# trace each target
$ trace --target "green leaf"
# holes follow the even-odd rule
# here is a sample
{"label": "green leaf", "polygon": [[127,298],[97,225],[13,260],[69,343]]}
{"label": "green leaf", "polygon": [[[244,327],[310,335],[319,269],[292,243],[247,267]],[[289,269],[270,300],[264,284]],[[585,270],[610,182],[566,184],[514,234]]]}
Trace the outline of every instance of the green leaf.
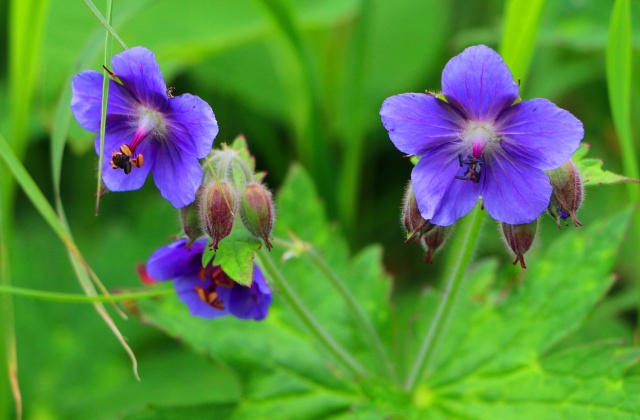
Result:
{"label": "green leaf", "polygon": [[[633,142],[631,122],[632,64],[631,31],[631,9],[629,0],[616,0],[612,11],[606,55],[607,84],[613,122],[622,147],[622,157],[625,176],[638,179],[639,173],[634,142]],[[634,186],[629,186],[629,194],[634,201],[638,200],[638,188]]]}
{"label": "green leaf", "polygon": [[[225,272],[235,281],[240,284],[249,285],[253,282],[254,252],[262,246],[261,242],[253,237],[244,227],[237,216],[236,220],[230,234],[221,240],[215,255],[215,261],[216,265],[220,265]],[[204,261],[206,252],[203,256],[203,263]]]}
{"label": "green leaf", "polygon": [[575,162],[581,174],[584,186],[611,184],[623,182],[629,182],[640,183],[639,180],[613,173],[602,169],[604,163],[601,159],[589,158],[584,158],[589,151],[590,145],[583,143],[575,153],[572,158]]}
{"label": "green leaf", "polygon": [[204,250],[202,256],[202,266],[205,267],[213,261],[216,253],[211,246],[213,242],[213,241],[210,237],[207,242],[207,245]]}
{"label": "green leaf", "polygon": [[[150,323],[229,367],[237,376],[244,391],[243,399],[233,418],[322,418],[349,413],[350,407],[358,406],[363,412],[367,411],[367,399],[380,400],[380,404],[397,407],[406,406],[408,396],[399,397],[398,392],[388,380],[350,383],[344,373],[317,344],[295,313],[275,290],[273,305],[266,320],[262,322],[240,321],[231,317],[208,321],[190,316],[182,304],[174,297],[138,302],[142,321]],[[293,167],[277,198],[279,217],[275,229],[275,236],[285,237],[291,232],[303,241],[310,242],[336,275],[340,277],[363,309],[378,333],[390,340],[391,335],[389,305],[390,281],[381,263],[381,249],[377,246],[368,247],[351,259],[345,240],[335,227],[327,221],[323,205],[309,176],[299,167]],[[317,265],[304,254],[281,263],[278,267],[319,321],[352,355],[365,363],[371,372],[381,371],[363,332],[345,304]],[[275,260],[280,260],[287,250],[278,245],[271,252]],[[225,237],[216,256],[216,263],[220,263],[220,254]]]}
{"label": "green leaf", "polygon": [[496,263],[491,261],[479,265],[469,276],[443,342],[437,353],[431,374],[418,394],[427,396],[418,402],[426,409],[436,407],[450,412],[453,417],[494,418],[540,418],[555,413],[568,418],[631,416],[640,406],[632,396],[638,389],[638,378],[624,379],[626,369],[638,360],[637,350],[621,348],[619,344],[593,345],[553,353],[554,345],[578,328],[592,309],[605,294],[613,280],[609,273],[615,261],[618,247],[629,224],[631,210],[626,210],[614,217],[597,222],[587,229],[564,234],[538,255],[530,257],[529,266],[521,283],[499,294],[492,293],[489,288],[495,280]]}
{"label": "green leaf", "polygon": [[151,406],[135,413],[122,417],[126,420],[170,420],[180,418],[214,418],[217,420],[225,420],[231,418],[234,411],[237,407],[237,403],[220,403],[216,404],[208,404],[185,406],[173,406],[169,407]]}

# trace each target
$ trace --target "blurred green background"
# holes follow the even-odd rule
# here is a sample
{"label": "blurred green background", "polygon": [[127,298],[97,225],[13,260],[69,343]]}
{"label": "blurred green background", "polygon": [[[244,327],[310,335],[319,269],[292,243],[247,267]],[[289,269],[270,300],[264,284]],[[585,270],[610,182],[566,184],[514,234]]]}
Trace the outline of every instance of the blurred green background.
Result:
{"label": "blurred green background", "polygon": [[[349,238],[353,252],[374,241],[384,245],[386,267],[395,278],[394,303],[410,314],[413,292],[435,283],[442,270],[440,253],[434,265],[424,265],[422,249],[404,243],[399,221],[400,200],[412,166],[391,144],[377,114],[383,99],[394,94],[439,89],[441,71],[448,60],[468,46],[483,43],[497,49],[502,36],[504,1],[445,0],[292,0],[279,2],[288,13],[277,13],[258,0],[114,1],[113,26],[128,46],[142,45],[155,52],[168,85],[176,87],[175,94],[190,92],[210,102],[221,128],[215,143],[229,142],[239,133],[244,133],[257,160],[257,169],[268,171],[267,183],[276,191],[292,162],[299,161],[312,173],[331,216]],[[229,372],[195,355],[150,327],[118,319],[117,323],[139,359],[141,382],[134,380],[128,357],[90,305],[60,304],[15,297],[15,310],[20,382],[26,418],[110,418],[140,409],[148,404],[185,405],[237,399],[240,391],[229,385]],[[68,111],[69,78],[80,70],[101,68],[105,32],[83,2],[65,0],[0,1],[0,132],[7,138],[51,203],[55,195],[51,174],[51,132],[60,121],[56,114],[59,100]],[[605,159],[605,168],[622,174],[620,147],[610,114],[605,73],[605,49],[613,0],[553,0],[544,4],[536,48],[528,74],[522,76],[522,99],[545,97],[576,115],[585,125],[585,142],[592,144],[590,156]],[[134,268],[178,231],[177,215],[171,205],[160,197],[150,179],[141,191],[103,196],[99,217],[94,216],[97,158],[93,150],[93,136],[71,121],[63,160],[60,190],[70,227],[86,259],[110,290],[141,287]],[[12,284],[29,288],[81,293],[64,247],[21,192],[10,189],[9,175],[0,168],[9,229],[6,233]],[[630,234],[619,258],[617,286],[578,336],[585,340],[613,336],[631,339],[637,313],[633,285],[639,254],[637,239]],[[615,212],[630,201],[625,185],[590,188],[579,219],[585,224]],[[505,284],[516,280],[520,269],[512,267],[493,223],[486,223],[478,255],[500,258]],[[543,219],[539,248],[559,234],[551,218]],[[2,377],[0,417],[12,411],[6,381]],[[640,30],[633,30],[634,61],[637,65]],[[640,121],[640,109],[634,94],[632,117]],[[639,8],[632,4],[633,21],[638,22]],[[633,84],[640,87],[640,72],[635,71]]]}

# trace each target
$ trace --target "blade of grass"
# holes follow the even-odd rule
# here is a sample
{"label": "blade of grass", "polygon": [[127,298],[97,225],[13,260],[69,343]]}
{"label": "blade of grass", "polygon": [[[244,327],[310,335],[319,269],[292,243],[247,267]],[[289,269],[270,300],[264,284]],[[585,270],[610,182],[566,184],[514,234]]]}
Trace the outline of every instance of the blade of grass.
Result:
{"label": "blade of grass", "polygon": [[[615,0],[611,16],[608,41],[606,51],[606,70],[608,94],[613,122],[622,150],[623,173],[630,178],[637,179],[639,174],[637,158],[632,132],[631,116],[632,68],[632,37],[630,0]],[[640,196],[637,184],[627,183],[628,194],[633,203],[637,203]],[[636,238],[640,236],[640,213],[636,212],[633,226]],[[640,295],[640,275],[636,270],[634,280],[638,289],[637,295]],[[640,324],[640,309],[638,313],[637,324]]]}
{"label": "blade of grass", "polygon": [[67,303],[88,303],[92,304],[98,302],[117,302],[121,301],[146,299],[175,294],[174,288],[158,288],[154,290],[132,291],[124,293],[113,294],[108,296],[104,295],[89,296],[85,295],[46,291],[9,286],[0,286],[0,293],[26,297],[42,300]]}
{"label": "blade of grass", "polygon": [[[100,138],[99,157],[97,182],[96,197],[95,214],[98,215],[101,194],[103,162],[104,156],[104,143],[106,127],[106,117],[108,104],[109,84],[110,78],[106,69],[109,65],[109,63],[112,53],[112,45],[110,33],[107,29],[105,33],[104,55],[103,64],[103,83],[100,134]],[[107,22],[110,26],[112,18],[112,0],[107,0]]]}
{"label": "blade of grass", "polygon": [[[87,264],[72,238],[66,225],[66,221],[63,214],[60,214],[64,221],[59,220],[55,212],[33,180],[15,155],[4,137],[0,135],[0,157],[30,200],[44,219],[59,237],[70,253],[73,267],[85,292],[90,295],[96,295],[97,293],[91,282],[91,279],[101,285],[100,281]],[[138,378],[137,369],[137,362],[133,353],[101,303],[95,303],[95,307],[116,336],[131,358],[136,378]]]}
{"label": "blade of grass", "polygon": [[[3,348],[5,364],[6,372],[1,372],[8,378],[11,391],[15,403],[16,415],[18,419],[22,418],[22,400],[18,380],[18,369],[13,300],[11,296],[3,296],[0,300],[2,308],[1,312],[3,339]],[[8,249],[7,245],[8,241],[8,225],[5,218],[5,208],[0,204],[0,287],[10,287],[11,283],[9,263]],[[9,392],[2,389],[1,397]],[[11,415],[7,411],[3,417],[7,418]],[[4,379],[2,380],[2,387],[6,387]],[[4,409],[8,410],[11,408],[7,405]]]}
{"label": "blade of grass", "polygon": [[95,15],[98,20],[105,28],[118,42],[124,49],[128,49],[127,46],[117,34],[105,17],[101,14],[91,0],[82,0],[87,6],[91,12]]}
{"label": "blade of grass", "polygon": [[[608,42],[606,52],[606,67],[608,94],[613,122],[622,148],[622,155],[623,171],[626,176],[637,179],[639,174],[635,148],[632,136],[631,117],[631,96],[632,88],[631,84],[632,66],[631,17],[630,4],[629,0],[616,0],[611,17]],[[634,202],[638,201],[639,195],[637,184],[627,183],[629,195]]]}
{"label": "blade of grass", "polygon": [[545,2],[544,0],[508,0],[505,7],[503,32],[500,53],[511,70],[513,77],[517,80],[525,80],[535,48],[535,45],[538,33],[541,13]]}
{"label": "blade of grass", "polygon": [[[24,153],[28,142],[27,130],[32,100],[40,70],[40,62],[44,29],[49,4],[49,0],[25,0],[11,2],[9,9],[8,73],[10,133],[13,147],[21,157]],[[11,242],[13,225],[13,203],[15,187],[6,167],[0,167],[0,206],[3,211],[0,229],[2,233],[3,258],[5,259],[0,277],[0,285],[11,285],[7,248]],[[12,298],[8,296],[3,299],[3,329],[9,379],[15,403],[17,417],[22,418],[22,404],[17,374],[18,368]],[[7,404],[3,404],[8,411],[12,408]]]}

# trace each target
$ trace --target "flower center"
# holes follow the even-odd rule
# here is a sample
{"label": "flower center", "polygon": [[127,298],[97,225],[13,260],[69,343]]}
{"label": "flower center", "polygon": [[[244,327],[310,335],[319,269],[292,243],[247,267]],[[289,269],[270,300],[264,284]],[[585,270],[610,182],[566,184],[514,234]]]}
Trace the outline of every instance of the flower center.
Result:
{"label": "flower center", "polygon": [[136,150],[139,145],[153,133],[161,134],[166,131],[165,124],[163,119],[161,113],[141,107],[139,111],[138,126],[135,134],[133,140],[130,145],[124,144],[120,147],[119,152],[113,151],[111,165],[113,169],[123,169],[125,174],[129,174],[133,167],[140,168],[144,162],[144,158],[142,154],[136,154]]}
{"label": "flower center", "polygon": [[454,178],[461,180],[469,180],[478,183],[481,177],[484,164],[483,154],[485,150],[490,150],[493,145],[499,142],[499,136],[496,135],[491,125],[484,123],[470,122],[464,131],[462,137],[463,142],[467,149],[471,152],[464,157],[462,153],[458,155],[460,167],[465,171],[460,175],[458,175]]}
{"label": "flower center", "polygon": [[212,280],[208,286],[199,285],[195,286],[195,290],[199,298],[205,303],[218,310],[225,310],[224,302],[220,298],[216,287],[233,288],[234,283],[219,266],[213,267],[209,266],[209,267],[201,269],[199,273],[200,280],[204,282],[208,280]]}

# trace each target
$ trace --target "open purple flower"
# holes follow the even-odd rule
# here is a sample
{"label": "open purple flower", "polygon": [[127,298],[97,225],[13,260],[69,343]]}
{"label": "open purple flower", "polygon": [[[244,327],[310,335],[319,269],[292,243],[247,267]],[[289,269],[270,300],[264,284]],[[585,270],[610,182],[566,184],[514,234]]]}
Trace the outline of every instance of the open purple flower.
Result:
{"label": "open purple flower", "polygon": [[255,265],[253,282],[250,287],[241,285],[232,280],[219,266],[202,267],[201,259],[206,246],[206,240],[202,239],[195,241],[190,249],[186,249],[187,239],[181,239],[171,244],[163,247],[153,253],[146,264],[146,273],[157,281],[173,280],[178,297],[186,304],[193,315],[205,318],[211,319],[230,314],[241,319],[248,319],[261,320],[266,317],[272,300],[272,293],[259,268]]}
{"label": "open purple flower", "polygon": [[380,113],[384,125],[394,145],[404,153],[422,156],[412,173],[412,184],[422,217],[437,225],[447,226],[471,211],[480,195],[487,211],[494,219],[510,224],[524,224],[532,222],[548,207],[552,190],[548,177],[544,171],[558,168],[572,156],[584,135],[582,123],[571,114],[545,99],[534,99],[517,103],[519,88],[501,57],[493,50],[483,45],[468,48],[448,62],[442,74],[442,93],[445,101],[433,94],[408,93],[390,97],[384,101]]}
{"label": "open purple flower", "polygon": [[[175,208],[183,207],[194,201],[196,191],[200,185],[203,174],[198,160],[207,156],[218,132],[218,126],[211,107],[199,97],[188,94],[173,97],[171,88],[167,89],[153,52],[141,47],[135,47],[113,56],[111,63],[113,68],[110,81],[106,122],[106,131],[104,144],[106,157],[103,166],[103,181],[108,189],[114,191],[128,191],[141,188],[149,172],[153,170],[153,178],[163,197],[170,201]],[[76,119],[83,128],[93,132],[100,132],[103,75],[96,71],[84,71],[73,77],[71,108]],[[96,152],[99,153],[99,135],[95,141]]]}

